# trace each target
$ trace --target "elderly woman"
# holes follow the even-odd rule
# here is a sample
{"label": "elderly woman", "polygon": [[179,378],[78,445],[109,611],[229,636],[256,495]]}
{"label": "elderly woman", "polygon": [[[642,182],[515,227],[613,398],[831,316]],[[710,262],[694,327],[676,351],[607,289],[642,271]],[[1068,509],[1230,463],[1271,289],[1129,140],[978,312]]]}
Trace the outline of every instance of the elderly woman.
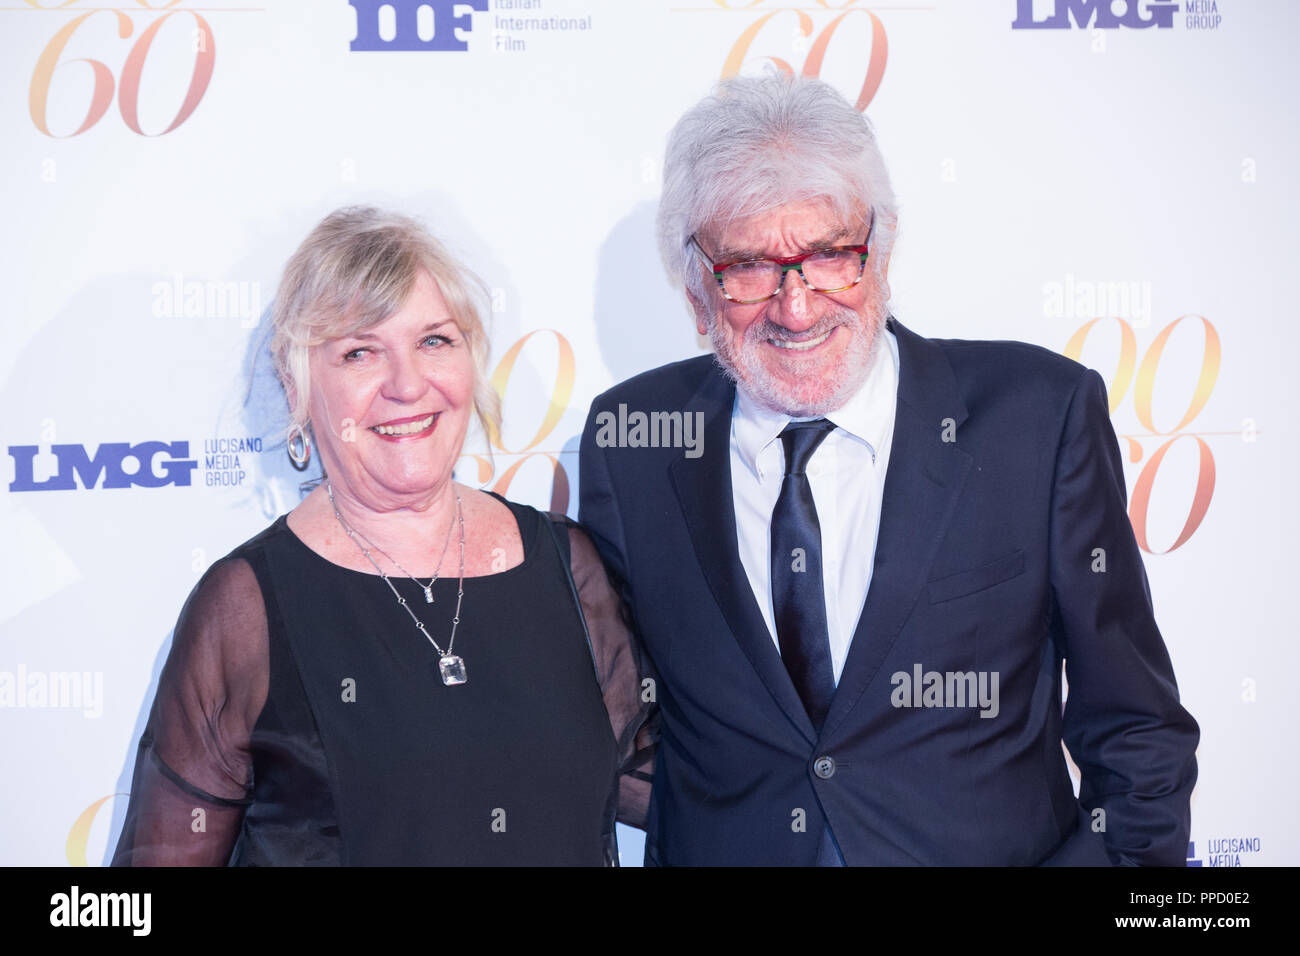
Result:
{"label": "elderly woman", "polygon": [[651,737],[641,661],[595,548],[578,526],[452,480],[471,416],[493,423],[499,404],[483,373],[488,347],[470,276],[414,221],[365,207],[337,210],[315,228],[289,262],[275,304],[272,348],[293,418],[288,451],[299,465],[319,454],[326,477],[297,507],[214,565],[197,584],[180,616],[136,763],[132,795],[114,864],[536,864],[615,864],[614,818],[641,826],[649,790],[644,766]]}

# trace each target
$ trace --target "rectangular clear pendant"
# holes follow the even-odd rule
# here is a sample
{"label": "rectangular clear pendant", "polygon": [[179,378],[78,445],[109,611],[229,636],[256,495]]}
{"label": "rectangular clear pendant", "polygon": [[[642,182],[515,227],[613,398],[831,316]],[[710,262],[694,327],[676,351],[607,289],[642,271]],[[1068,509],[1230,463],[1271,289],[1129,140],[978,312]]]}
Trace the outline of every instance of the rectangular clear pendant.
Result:
{"label": "rectangular clear pendant", "polygon": [[457,655],[445,655],[439,661],[439,670],[443,682],[447,687],[467,683],[467,674],[463,659]]}

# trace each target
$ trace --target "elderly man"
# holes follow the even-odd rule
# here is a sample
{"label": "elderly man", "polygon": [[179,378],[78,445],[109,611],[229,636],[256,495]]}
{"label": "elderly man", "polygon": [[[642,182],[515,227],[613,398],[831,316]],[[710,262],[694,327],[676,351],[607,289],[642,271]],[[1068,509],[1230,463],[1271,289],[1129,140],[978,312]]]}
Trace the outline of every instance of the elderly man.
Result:
{"label": "elderly man", "polygon": [[[581,449],[581,517],[614,570],[657,669],[663,727],[647,830],[646,861],[652,864],[1034,865],[1181,864],[1185,860],[1198,728],[1180,702],[1125,506],[1125,485],[1103,384],[1098,374],[1047,350],[1019,343],[922,339],[889,315],[887,273],[897,222],[895,199],[870,127],[836,92],[818,81],[770,77],[730,81],[684,116],[670,136],[659,219],[661,251],[715,352],[638,375],[595,399]],[[701,422],[703,442],[686,453],[667,424]],[[664,427],[649,438],[609,426],[639,413]],[[1074,793],[1061,740],[1082,772],[1079,796]],[[1062,710],[1062,661],[1069,695]]]}

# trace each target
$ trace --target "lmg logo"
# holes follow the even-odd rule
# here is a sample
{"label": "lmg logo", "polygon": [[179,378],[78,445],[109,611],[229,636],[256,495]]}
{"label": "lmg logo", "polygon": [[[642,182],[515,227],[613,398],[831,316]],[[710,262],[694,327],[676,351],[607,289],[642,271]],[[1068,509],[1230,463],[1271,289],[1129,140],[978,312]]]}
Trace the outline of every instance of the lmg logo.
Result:
{"label": "lmg logo", "polygon": [[[79,487],[89,489],[96,487],[102,475],[102,488],[157,487],[168,485],[189,486],[197,461],[189,457],[189,443],[185,441],[148,441],[133,445],[124,442],[100,444],[92,456],[83,444],[54,444],[49,449],[59,464],[55,474],[38,482],[35,477],[34,461],[41,448],[37,445],[9,446],[8,452],[14,462],[15,477],[7,489],[12,492],[23,491],[73,490]],[[129,460],[134,464],[129,471],[125,465]]]}
{"label": "lmg logo", "polygon": [[[465,51],[469,48],[464,37],[472,30],[472,11],[487,11],[489,0],[347,0],[356,13],[357,33],[350,46],[351,51]],[[381,9],[389,7],[391,19],[386,30],[380,19]],[[428,8],[432,23],[421,24],[421,10]],[[393,34],[388,38],[382,36],[386,32]]]}
{"label": "lmg logo", "polygon": [[[1069,29],[1072,25],[1081,28],[1115,29],[1122,26],[1133,28],[1171,28],[1179,4],[1174,0],[1036,0],[1017,0],[1017,15],[1012,24],[1012,29]],[[1035,19],[1035,8],[1049,13],[1045,19]],[[1121,7],[1122,11],[1116,14],[1116,7]]]}

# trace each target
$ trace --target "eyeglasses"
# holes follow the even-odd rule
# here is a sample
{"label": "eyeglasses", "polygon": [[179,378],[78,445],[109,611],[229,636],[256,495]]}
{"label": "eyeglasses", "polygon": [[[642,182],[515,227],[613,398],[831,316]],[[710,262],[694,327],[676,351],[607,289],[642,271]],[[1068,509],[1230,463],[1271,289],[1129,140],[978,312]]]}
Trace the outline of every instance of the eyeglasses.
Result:
{"label": "eyeglasses", "polygon": [[788,271],[795,270],[812,291],[823,293],[842,292],[858,284],[862,278],[874,224],[874,215],[865,241],[862,245],[836,246],[791,257],[744,260],[714,263],[693,235],[690,241],[715,277],[725,298],[739,304],[754,304],[775,297],[780,291]]}

